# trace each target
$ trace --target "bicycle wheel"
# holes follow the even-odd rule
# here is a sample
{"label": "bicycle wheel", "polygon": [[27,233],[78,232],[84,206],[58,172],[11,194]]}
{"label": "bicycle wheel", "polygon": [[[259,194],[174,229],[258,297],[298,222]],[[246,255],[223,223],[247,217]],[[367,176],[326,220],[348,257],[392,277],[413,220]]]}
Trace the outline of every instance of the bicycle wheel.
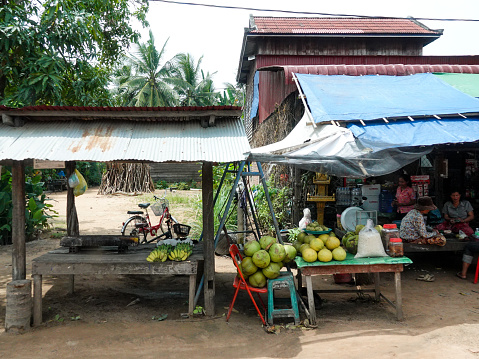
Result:
{"label": "bicycle wheel", "polygon": [[148,222],[144,217],[138,216],[133,216],[128,219],[124,224],[120,233],[125,236],[137,236],[140,244],[142,243],[146,243],[146,239],[148,232],[145,230],[141,230],[141,228],[148,227]]}

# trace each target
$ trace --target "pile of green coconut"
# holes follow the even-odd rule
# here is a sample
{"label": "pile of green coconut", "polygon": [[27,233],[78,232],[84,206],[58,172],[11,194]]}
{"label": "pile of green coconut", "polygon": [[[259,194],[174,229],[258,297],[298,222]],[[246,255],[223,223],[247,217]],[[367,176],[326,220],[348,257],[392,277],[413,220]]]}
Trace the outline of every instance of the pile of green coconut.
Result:
{"label": "pile of green coconut", "polygon": [[259,288],[266,286],[267,280],[277,278],[280,274],[281,268],[287,263],[292,261],[296,256],[297,250],[291,245],[284,245],[276,242],[276,238],[269,236],[262,236],[259,241],[254,240],[246,242],[244,246],[244,256],[240,264],[240,268],[246,281],[248,281],[251,286]]}

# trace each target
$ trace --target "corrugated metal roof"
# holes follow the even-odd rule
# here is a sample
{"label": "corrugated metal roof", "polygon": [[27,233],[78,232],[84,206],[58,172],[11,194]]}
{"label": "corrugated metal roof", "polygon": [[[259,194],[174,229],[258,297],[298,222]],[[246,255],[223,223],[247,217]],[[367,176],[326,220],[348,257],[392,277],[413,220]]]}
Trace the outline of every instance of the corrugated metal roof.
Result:
{"label": "corrugated metal roof", "polygon": [[422,34],[439,35],[443,32],[440,30],[433,30],[411,19],[379,18],[306,18],[268,17],[254,17],[254,28],[249,31],[250,33],[273,34],[321,34],[325,33],[330,34]]}
{"label": "corrugated metal roof", "polygon": [[285,74],[285,79],[287,84],[293,83],[292,77],[292,73],[323,75],[345,75],[352,76],[375,75],[405,76],[420,73],[458,73],[479,74],[479,65],[424,65],[420,64],[414,65],[392,64],[386,65],[316,65],[294,66],[274,66],[262,68],[261,70],[276,70],[283,67]]}
{"label": "corrugated metal roof", "polygon": [[30,121],[21,127],[11,127],[0,123],[0,160],[15,160],[36,159],[62,161],[83,161],[106,162],[110,161],[193,162],[226,162],[243,160],[250,147],[240,118],[230,118],[215,122],[215,126],[202,128],[199,121],[177,122],[144,122],[118,121],[110,119],[83,121],[77,119],[69,121]]}

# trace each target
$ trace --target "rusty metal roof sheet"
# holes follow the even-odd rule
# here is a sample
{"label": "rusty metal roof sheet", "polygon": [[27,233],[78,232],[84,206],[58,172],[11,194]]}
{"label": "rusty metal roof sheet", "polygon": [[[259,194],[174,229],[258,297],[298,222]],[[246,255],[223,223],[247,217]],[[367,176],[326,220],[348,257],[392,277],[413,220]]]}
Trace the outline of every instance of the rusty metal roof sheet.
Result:
{"label": "rusty metal roof sheet", "polygon": [[36,159],[60,161],[83,161],[104,162],[115,161],[176,162],[226,162],[243,160],[250,148],[241,119],[236,117],[216,121],[213,127],[201,127],[201,121],[168,122],[122,121],[108,119],[83,121],[79,119],[68,121],[28,121],[21,127],[13,127],[0,123],[0,160],[15,160]]}
{"label": "rusty metal roof sheet", "polygon": [[382,18],[310,18],[262,17],[254,17],[254,26],[249,33],[266,34],[411,34],[440,35],[442,30],[432,30],[412,19]]}
{"label": "rusty metal roof sheet", "polygon": [[260,69],[262,71],[283,69],[285,73],[285,79],[287,84],[293,83],[292,76],[293,73],[324,75],[345,75],[352,76],[375,75],[404,76],[420,73],[456,73],[479,74],[479,65],[433,65],[417,64],[413,65],[395,64],[383,64],[381,65],[310,65],[288,66],[276,66],[264,67]]}

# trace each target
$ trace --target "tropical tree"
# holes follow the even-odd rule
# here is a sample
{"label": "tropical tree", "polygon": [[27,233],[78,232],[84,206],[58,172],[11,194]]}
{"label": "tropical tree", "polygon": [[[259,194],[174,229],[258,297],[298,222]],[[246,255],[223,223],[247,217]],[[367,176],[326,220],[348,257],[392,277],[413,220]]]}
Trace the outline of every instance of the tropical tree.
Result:
{"label": "tropical tree", "polygon": [[122,55],[131,42],[136,41],[139,35],[130,25],[131,18],[136,18],[146,27],[145,15],[148,9],[148,0],[38,0],[34,1],[20,0],[0,0],[0,105],[19,106],[40,104],[63,105],[104,105],[109,104],[107,86],[111,67]]}
{"label": "tropical tree", "polygon": [[244,102],[245,95],[243,86],[239,84],[236,86],[230,83],[224,83],[225,87],[226,86],[222,93],[218,93],[218,105],[243,106]]}
{"label": "tropical tree", "polygon": [[172,87],[167,83],[172,71],[172,64],[170,61],[162,62],[168,40],[167,39],[159,52],[154,45],[154,37],[150,29],[149,36],[147,43],[135,43],[136,51],[129,53],[115,73],[114,83],[119,97],[118,101],[127,106],[175,106],[178,102],[177,96]]}
{"label": "tropical tree", "polygon": [[181,106],[202,106],[215,105],[218,95],[215,91],[212,76],[216,73],[210,74],[209,72],[205,75],[200,66],[203,58],[203,56],[195,63],[194,59],[190,54],[180,53],[175,56],[172,61],[173,64],[172,75],[169,81],[173,86],[175,90],[178,94]]}

